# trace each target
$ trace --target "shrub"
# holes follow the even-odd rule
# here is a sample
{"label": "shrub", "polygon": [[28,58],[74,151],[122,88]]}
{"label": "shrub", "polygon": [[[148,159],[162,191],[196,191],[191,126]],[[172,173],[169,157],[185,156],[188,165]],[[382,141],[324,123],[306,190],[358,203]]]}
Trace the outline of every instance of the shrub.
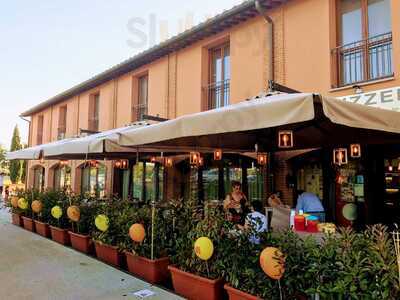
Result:
{"label": "shrub", "polygon": [[99,207],[99,201],[95,198],[88,195],[71,195],[68,200],[68,206],[74,205],[79,207],[80,213],[80,217],[79,221],[75,223],[70,220],[71,225],[74,232],[85,235],[89,235],[95,230],[94,219],[98,213]]}
{"label": "shrub", "polygon": [[126,229],[127,225],[134,217],[134,207],[133,203],[127,200],[122,200],[118,198],[114,197],[115,198],[98,200],[97,212],[92,221],[94,224],[95,218],[98,214],[103,214],[107,216],[109,220],[109,227],[106,232],[102,232],[94,227],[92,234],[93,239],[97,241],[109,245],[116,246],[122,251],[127,242],[129,237],[128,232]]}
{"label": "shrub", "polygon": [[[131,251],[137,255],[151,259],[152,231],[152,209],[151,205],[145,205],[140,208],[136,209],[132,212],[132,218],[126,225],[124,229],[127,234],[129,233],[129,229],[133,224],[138,223],[143,225],[146,233],[144,241],[141,243],[133,242],[129,236],[123,245],[120,245],[125,249]],[[165,215],[163,207],[155,207],[154,216],[154,229],[153,258],[156,259],[168,256],[170,244],[168,243],[170,236],[168,228],[169,221]]]}
{"label": "shrub", "polygon": [[[224,214],[217,209],[210,209],[205,217],[202,218],[198,211],[190,209],[194,207],[189,206],[183,209],[184,215],[186,217],[180,218],[185,224],[183,229],[178,230],[179,235],[178,236],[175,247],[175,253],[171,261],[179,268],[184,271],[188,272],[211,279],[217,279],[222,277],[224,272],[222,262],[224,253],[225,233],[231,229],[231,224],[225,221]],[[214,245],[214,254],[208,262],[204,262],[197,257],[194,251],[194,242],[201,237],[206,237],[210,238]],[[186,235],[184,231],[188,230]]]}

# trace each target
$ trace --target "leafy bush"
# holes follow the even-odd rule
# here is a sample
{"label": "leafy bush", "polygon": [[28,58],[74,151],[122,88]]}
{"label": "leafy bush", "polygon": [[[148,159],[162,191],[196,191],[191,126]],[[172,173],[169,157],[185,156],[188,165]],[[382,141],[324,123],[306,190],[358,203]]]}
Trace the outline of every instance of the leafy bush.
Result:
{"label": "leafy bush", "polygon": [[[53,226],[64,229],[68,229],[70,226],[69,220],[66,212],[69,205],[69,196],[66,192],[62,191],[48,190],[41,195],[43,205],[43,209],[41,215],[41,220]],[[51,214],[51,209],[56,205],[61,207],[63,213],[60,219],[55,219]]]}
{"label": "leafy bush", "polygon": [[[183,209],[185,217],[180,216],[181,222],[185,222],[184,229],[178,229],[179,234],[175,246],[175,253],[171,261],[179,268],[184,271],[188,272],[211,279],[217,279],[222,277],[224,272],[222,263],[224,252],[225,234],[227,232],[232,228],[232,224],[226,221],[223,213],[217,209],[210,209],[205,217],[203,219],[199,213],[199,212],[189,205],[189,206]],[[194,242],[201,237],[207,237],[214,243],[214,253],[210,260],[206,262],[199,259],[194,252]],[[183,232],[187,230],[187,233]]]}
{"label": "leafy bush", "polygon": [[[128,237],[127,241],[121,246],[125,249],[131,251],[137,255],[151,259],[152,231],[152,207],[149,205],[145,205],[140,208],[136,209],[132,212],[132,218],[126,225],[124,229],[127,234],[131,226],[136,223],[142,224],[144,226],[146,234],[143,243],[138,243],[134,242]],[[169,248],[169,221],[167,217],[164,213],[164,208],[160,207],[156,207],[154,211],[154,228],[153,257],[155,259],[162,258],[168,256]]]}
{"label": "leafy bush", "polygon": [[98,202],[97,213],[94,217],[93,222],[95,221],[95,217],[99,214],[103,214],[107,216],[109,220],[109,229],[105,232],[101,232],[96,228],[92,231],[92,235],[93,239],[97,241],[108,245],[117,246],[121,250],[123,250],[129,238],[128,232],[126,229],[128,225],[127,225],[134,217],[134,206],[132,202],[114,197],[111,199],[97,200]]}
{"label": "leafy bush", "polygon": [[80,218],[77,223],[70,221],[72,229],[76,233],[85,235],[89,235],[95,230],[94,219],[98,213],[99,207],[102,204],[97,199],[88,195],[70,195],[68,201],[68,205],[71,206],[73,205],[78,207],[80,211]]}
{"label": "leafy bush", "polygon": [[368,228],[365,232],[357,233],[350,229],[341,229],[337,235],[326,235],[321,242],[317,242],[313,237],[302,239],[295,233],[290,231],[264,234],[261,245],[254,245],[249,242],[248,235],[244,234],[229,238],[224,244],[225,248],[222,263],[225,269],[224,276],[231,286],[238,289],[263,298],[272,299],[279,298],[279,289],[278,282],[268,278],[261,269],[259,263],[259,257],[261,252],[266,246],[278,247],[286,255],[286,270],[281,282],[282,290],[284,299],[294,299],[300,292],[309,296],[317,294],[323,299],[399,299],[400,295],[397,277],[397,267],[392,240],[385,227],[381,225],[376,225]]}

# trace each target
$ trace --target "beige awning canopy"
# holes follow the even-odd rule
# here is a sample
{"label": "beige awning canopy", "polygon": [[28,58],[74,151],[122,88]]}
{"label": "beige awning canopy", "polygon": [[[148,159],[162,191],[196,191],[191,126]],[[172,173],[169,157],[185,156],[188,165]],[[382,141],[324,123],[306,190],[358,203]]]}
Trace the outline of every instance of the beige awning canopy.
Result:
{"label": "beige awning canopy", "polygon": [[100,158],[116,156],[123,154],[128,154],[137,151],[132,148],[127,147],[123,147],[118,144],[119,135],[125,131],[140,127],[147,126],[147,123],[137,123],[132,125],[107,131],[83,137],[75,138],[70,138],[17,151],[8,153],[6,158],[10,160],[16,159],[25,160],[35,160],[42,157],[46,158],[63,159],[78,159],[93,158],[100,159]]}
{"label": "beige awning canopy", "polygon": [[256,143],[263,151],[277,151],[277,139],[278,131],[282,129],[289,129],[294,131],[295,149],[304,149],[325,146],[335,146],[353,143],[371,144],[394,143],[400,143],[400,114],[397,112],[355,104],[313,94],[281,94],[247,101],[222,108],[180,117],[176,119],[146,127],[126,131],[119,137],[119,145],[131,147],[157,147],[161,149],[176,148],[227,148],[241,152],[253,151]]}
{"label": "beige awning canopy", "polygon": [[164,122],[147,126],[129,126],[78,139],[66,140],[7,154],[9,159],[37,159],[37,152],[43,151],[44,157],[49,158],[81,159],[82,157],[95,158],[126,156],[134,156],[136,151],[145,152],[165,152],[180,153],[195,150],[206,152],[216,148],[221,148],[228,152],[252,152],[256,143],[261,151],[278,151],[277,144],[278,131],[282,129],[294,130],[294,149],[304,149],[322,147],[335,147],[352,143],[371,144],[394,144],[400,142],[400,114],[397,112],[355,104],[313,94],[300,94],[283,94],[259,98],[217,109],[184,116]]}

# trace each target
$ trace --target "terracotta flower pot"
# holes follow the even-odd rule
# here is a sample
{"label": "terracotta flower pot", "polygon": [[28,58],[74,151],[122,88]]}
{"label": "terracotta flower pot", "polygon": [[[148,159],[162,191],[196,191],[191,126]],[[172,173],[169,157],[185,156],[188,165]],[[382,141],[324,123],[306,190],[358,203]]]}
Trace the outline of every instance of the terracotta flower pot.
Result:
{"label": "terracotta flower pot", "polygon": [[23,225],[26,230],[33,232],[35,232],[35,227],[34,220],[32,218],[24,217],[23,215],[22,219],[23,221]]}
{"label": "terracotta flower pot", "polygon": [[223,288],[224,282],[222,279],[212,280],[189,273],[180,270],[172,266],[167,267],[171,272],[172,276],[172,280],[175,292],[184,297],[193,300],[203,300],[201,299],[214,300],[223,299]]}
{"label": "terracotta flower pot", "polygon": [[100,242],[95,242],[95,246],[96,254],[97,258],[104,262],[114,266],[119,267],[121,262],[120,255],[120,254],[117,247],[112,246],[99,243]]}
{"label": "terracotta flower pot", "polygon": [[75,233],[71,231],[67,232],[69,233],[71,244],[73,248],[79,251],[87,254],[91,252],[92,246],[92,242],[91,237],[87,235],[83,235]]}
{"label": "terracotta flower pot", "polygon": [[68,231],[67,229],[62,229],[57,227],[51,226],[50,227],[52,240],[63,245],[68,245],[70,244],[70,240],[69,236]]}
{"label": "terracotta flower pot", "polygon": [[148,259],[143,257],[137,256],[132,253],[125,251],[127,261],[128,271],[133,274],[139,277],[152,284],[156,284],[161,283],[167,281],[170,275],[168,270],[168,266],[170,261],[168,257],[163,258],[154,260]]}
{"label": "terracotta flower pot", "polygon": [[19,214],[15,213],[12,213],[12,224],[19,226],[23,227],[21,226],[23,226],[22,218]]}
{"label": "terracotta flower pot", "polygon": [[36,233],[37,233],[42,236],[47,238],[51,236],[50,229],[49,225],[46,223],[40,222],[36,220],[34,221],[35,223]]}
{"label": "terracotta flower pot", "polygon": [[231,287],[227,284],[224,287],[224,289],[228,292],[229,298],[231,300],[261,300],[261,298],[248,294],[244,292]]}

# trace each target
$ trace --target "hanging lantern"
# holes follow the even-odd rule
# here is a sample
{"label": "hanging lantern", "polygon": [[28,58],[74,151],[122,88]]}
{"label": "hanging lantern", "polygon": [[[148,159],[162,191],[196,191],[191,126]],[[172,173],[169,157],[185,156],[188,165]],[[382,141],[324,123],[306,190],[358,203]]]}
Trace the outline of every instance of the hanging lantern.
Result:
{"label": "hanging lantern", "polygon": [[121,162],[121,169],[125,170],[129,168],[129,161],[126,159],[122,159]]}
{"label": "hanging lantern", "polygon": [[190,164],[193,165],[199,165],[200,153],[198,152],[190,152]]}
{"label": "hanging lantern", "polygon": [[154,155],[152,158],[151,156],[150,162],[152,163],[156,163],[157,159]]}
{"label": "hanging lantern", "polygon": [[287,131],[279,131],[278,136],[278,142],[279,148],[293,148],[293,131],[289,130],[285,130]]}
{"label": "hanging lantern", "polygon": [[359,144],[351,144],[350,146],[350,150],[351,150],[350,154],[352,158],[360,158],[361,156],[361,145]]}
{"label": "hanging lantern", "polygon": [[214,152],[214,160],[219,161],[222,159],[222,149],[216,149]]}
{"label": "hanging lantern", "polygon": [[267,164],[267,154],[265,153],[257,153],[257,161],[259,165],[264,166]]}
{"label": "hanging lantern", "polygon": [[115,161],[114,165],[116,169],[117,167],[119,169],[121,166],[121,162],[122,161],[119,160]]}
{"label": "hanging lantern", "polygon": [[95,160],[91,160],[89,163],[90,166],[94,168],[98,168],[98,162]]}
{"label": "hanging lantern", "polygon": [[204,166],[204,158],[200,156],[199,158],[198,165],[199,166]]}
{"label": "hanging lantern", "polygon": [[348,163],[347,149],[345,148],[336,148],[338,149],[334,149],[333,154],[333,160],[334,164],[338,165],[340,166]]}
{"label": "hanging lantern", "polygon": [[165,167],[170,168],[173,166],[173,159],[169,157],[167,157],[164,159],[164,163]]}
{"label": "hanging lantern", "polygon": [[68,165],[68,161],[66,160],[61,160],[59,164],[60,164],[61,167],[64,167]]}
{"label": "hanging lantern", "polygon": [[388,171],[391,172],[393,171],[393,167],[392,160],[389,160],[389,162]]}

